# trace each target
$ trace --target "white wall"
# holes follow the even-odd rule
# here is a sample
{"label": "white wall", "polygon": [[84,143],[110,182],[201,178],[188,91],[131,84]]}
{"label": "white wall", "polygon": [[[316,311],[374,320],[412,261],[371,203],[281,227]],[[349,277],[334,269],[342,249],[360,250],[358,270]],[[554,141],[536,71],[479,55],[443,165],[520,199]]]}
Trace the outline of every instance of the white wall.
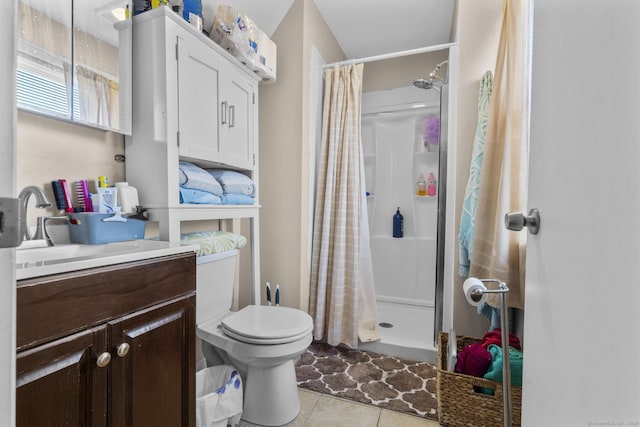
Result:
{"label": "white wall", "polygon": [[[476,309],[467,303],[462,292],[463,279],[458,274],[458,261],[457,238],[464,195],[469,174],[469,165],[477,120],[477,107],[479,84],[485,71],[494,70],[502,20],[502,10],[503,0],[458,0],[457,33],[459,48],[459,73],[456,118],[457,123],[456,130],[456,192],[455,200],[449,200],[456,207],[452,218],[455,223],[455,235],[451,236],[456,247],[453,265],[453,326],[458,334],[470,336],[481,337],[488,329],[488,320],[476,314]],[[448,237],[448,243],[452,241]]]}
{"label": "white wall", "polygon": [[[36,185],[44,189],[50,200],[54,200],[50,182],[55,179],[67,179],[68,183],[87,178],[92,181],[92,191],[97,191],[93,187],[99,175],[107,176],[112,184],[125,179],[124,163],[114,161],[115,154],[125,154],[123,136],[115,133],[19,111],[17,123],[17,186],[19,190],[28,185]],[[29,224],[35,224],[35,216],[42,216],[44,211],[29,209]],[[59,214],[55,206],[46,210],[47,215]]]}
{"label": "white wall", "polygon": [[281,284],[281,303],[286,306],[308,310],[310,269],[309,245],[311,237],[309,233],[311,216],[309,210],[313,202],[313,194],[309,193],[310,160],[313,146],[310,140],[313,128],[310,124],[311,76],[313,47],[328,61],[332,62],[345,57],[312,0],[296,0],[271,38],[278,46],[278,78],[275,84],[260,85],[260,131],[261,261],[262,280]]}

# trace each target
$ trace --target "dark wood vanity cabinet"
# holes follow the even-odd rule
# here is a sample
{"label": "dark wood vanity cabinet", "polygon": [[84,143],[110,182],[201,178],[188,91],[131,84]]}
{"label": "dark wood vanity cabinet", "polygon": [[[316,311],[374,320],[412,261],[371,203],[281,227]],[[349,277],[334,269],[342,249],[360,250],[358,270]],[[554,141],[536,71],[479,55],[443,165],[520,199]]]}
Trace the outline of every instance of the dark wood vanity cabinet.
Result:
{"label": "dark wood vanity cabinet", "polygon": [[19,281],[17,292],[17,371],[17,426],[135,426],[195,426],[195,255],[188,253]]}

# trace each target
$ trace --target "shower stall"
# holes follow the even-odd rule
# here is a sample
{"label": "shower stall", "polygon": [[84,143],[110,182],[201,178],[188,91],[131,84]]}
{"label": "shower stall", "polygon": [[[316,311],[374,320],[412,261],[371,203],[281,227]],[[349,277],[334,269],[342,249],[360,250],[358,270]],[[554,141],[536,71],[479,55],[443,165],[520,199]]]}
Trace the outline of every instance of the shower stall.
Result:
{"label": "shower stall", "polygon": [[[444,228],[444,206],[446,187],[446,95],[447,87],[436,74],[438,67],[428,79],[416,81],[414,86],[364,93],[362,100],[362,138],[370,237],[380,341],[360,344],[362,349],[419,360],[434,362],[436,358],[435,331],[441,329],[441,310],[442,288],[442,257],[438,256]],[[403,238],[393,237],[393,217],[398,207],[403,217]],[[417,181],[423,178],[427,183],[427,194],[418,190]]]}

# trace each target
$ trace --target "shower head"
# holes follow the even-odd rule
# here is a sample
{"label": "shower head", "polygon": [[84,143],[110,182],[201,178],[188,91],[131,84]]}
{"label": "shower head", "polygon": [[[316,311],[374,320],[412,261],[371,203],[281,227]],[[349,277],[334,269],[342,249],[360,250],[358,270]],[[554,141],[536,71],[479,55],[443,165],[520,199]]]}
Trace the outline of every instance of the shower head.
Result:
{"label": "shower head", "polygon": [[417,79],[413,81],[413,85],[421,89],[431,89],[435,87],[440,86],[446,81],[436,73],[440,70],[439,69],[445,64],[449,62],[446,60],[436,65],[436,67],[429,74],[428,78],[424,79]]}
{"label": "shower head", "polygon": [[423,89],[430,89],[434,87],[434,83],[432,80],[428,79],[417,79],[413,81],[413,85],[418,88]]}

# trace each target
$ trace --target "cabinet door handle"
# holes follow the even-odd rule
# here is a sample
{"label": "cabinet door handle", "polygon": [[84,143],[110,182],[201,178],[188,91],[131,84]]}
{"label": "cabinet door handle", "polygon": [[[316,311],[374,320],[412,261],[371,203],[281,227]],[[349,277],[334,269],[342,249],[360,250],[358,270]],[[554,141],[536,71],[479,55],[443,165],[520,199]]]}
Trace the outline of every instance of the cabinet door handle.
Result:
{"label": "cabinet door handle", "polygon": [[123,357],[127,355],[130,349],[130,345],[127,343],[122,343],[118,346],[117,350],[117,354],[119,357]]}
{"label": "cabinet door handle", "polygon": [[229,127],[235,127],[235,105],[229,105]]}
{"label": "cabinet door handle", "polygon": [[103,368],[110,364],[111,358],[111,354],[108,352],[103,352],[103,353],[99,355],[97,359],[96,364],[98,367]]}
{"label": "cabinet door handle", "polygon": [[221,124],[223,124],[223,125],[227,123],[227,107],[228,103],[227,101],[223,101],[221,104]]}

